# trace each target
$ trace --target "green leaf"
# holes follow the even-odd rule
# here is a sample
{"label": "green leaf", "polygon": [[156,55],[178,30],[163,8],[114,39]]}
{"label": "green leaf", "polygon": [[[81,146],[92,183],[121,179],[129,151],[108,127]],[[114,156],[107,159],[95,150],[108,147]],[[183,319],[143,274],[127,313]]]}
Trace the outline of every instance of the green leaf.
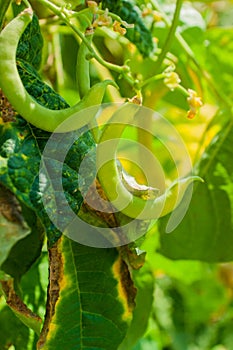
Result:
{"label": "green leaf", "polygon": [[0,237],[1,241],[0,248],[0,267],[4,262],[7,258],[12,248],[15,244],[17,242],[30,234],[30,230],[26,224],[20,216],[19,209],[18,205],[14,197],[11,193],[1,186],[0,187]]}
{"label": "green leaf", "polygon": [[[0,182],[10,189],[23,204],[35,211],[40,218],[46,229],[49,237],[52,241],[56,240],[61,234],[50,221],[44,207],[42,201],[42,197],[46,192],[49,198],[48,200],[48,207],[50,206],[54,212],[63,205],[60,199],[62,193],[54,191],[53,185],[48,176],[48,186],[42,190],[39,181],[39,173],[42,151],[50,135],[50,134],[38,129],[34,128],[17,116],[17,122],[11,124],[7,122],[0,130],[1,141],[0,148]],[[89,132],[86,132],[75,141],[67,154],[64,165],[52,157],[55,155],[51,153],[51,158],[46,161],[46,167],[50,167],[55,175],[59,176],[59,172],[62,166],[63,172],[63,183],[64,191],[71,207],[77,213],[83,201],[82,196],[78,188],[78,170],[81,162],[87,153],[94,145],[93,139]],[[66,135],[60,144],[54,143],[54,151],[59,153],[58,148],[65,149],[69,149],[69,137]],[[89,173],[83,181],[90,184],[94,175]],[[65,224],[69,222],[69,217],[59,217]]]}
{"label": "green leaf", "polygon": [[43,252],[41,256],[26,274],[23,275],[20,281],[20,285],[21,293],[23,301],[33,312],[37,314],[42,318],[44,318],[45,312],[45,308],[47,296],[48,276],[48,256],[47,252]]}
{"label": "green leaf", "polygon": [[15,346],[15,350],[33,350],[36,348],[32,347],[32,334],[28,328],[24,325],[22,323],[15,315],[8,306],[4,305],[0,307],[0,337],[1,341],[0,346],[0,350],[9,349],[9,343]]}
{"label": "green leaf", "polygon": [[28,228],[23,228],[18,225],[19,224],[11,223],[6,219],[2,216],[0,216],[0,235],[1,239],[0,252],[0,265],[5,261],[11,249],[17,241],[28,235],[29,235],[30,231]]}
{"label": "green leaf", "polygon": [[[29,208],[33,211],[37,211],[37,215],[40,216],[40,212],[37,210],[37,206],[34,207],[30,199],[30,192],[35,181],[38,181],[38,177],[41,155],[41,150],[44,146],[44,143],[48,140],[49,134],[37,129],[33,128],[21,118],[17,115],[17,121],[13,123],[5,123],[0,129],[0,182],[11,191],[15,195],[25,208]],[[43,212],[41,215],[44,226],[48,228],[47,233],[49,236],[51,224],[49,219]],[[55,230],[53,236],[60,235],[60,233]],[[36,138],[40,136],[38,143]],[[36,239],[33,235],[32,240]],[[37,218],[35,222],[39,222]]]}
{"label": "green leaf", "polygon": [[29,63],[32,66],[36,69],[39,69],[41,63],[42,57],[43,38],[41,34],[39,23],[38,19],[36,15],[33,15],[33,17],[32,22],[28,25],[21,38],[18,45],[17,52],[17,58]]}
{"label": "green leaf", "polygon": [[[48,85],[43,82],[35,68],[25,61],[18,58],[17,63],[17,67],[22,81],[28,93],[36,99],[39,104],[45,106],[49,109],[56,110],[63,109],[69,107],[65,100],[58,94]],[[44,133],[48,137],[49,133]]]}
{"label": "green leaf", "polygon": [[153,303],[154,279],[151,271],[148,265],[146,264],[138,271],[134,271],[134,281],[138,291],[137,292],[136,301],[135,299],[136,306],[133,313],[133,319],[125,338],[117,350],[127,350],[131,349],[136,342],[141,338],[146,330]]}
{"label": "green leaf", "polygon": [[3,270],[2,272],[0,269],[0,280],[5,280],[6,278],[6,276]]}
{"label": "green leaf", "polygon": [[[48,262],[47,255],[45,252],[42,256],[22,278],[19,288],[21,292],[23,302],[35,313],[44,318],[46,299],[46,293],[48,281]],[[25,325],[20,320],[7,305],[3,297],[0,300],[0,350],[8,349],[9,344],[13,345],[15,350],[35,350],[38,337],[35,333]],[[0,279],[3,280],[2,275],[0,270]],[[6,280],[6,275],[3,276]]]}
{"label": "green leaf", "polygon": [[[15,278],[17,281],[29,270],[32,265],[38,258],[41,254],[41,250],[44,242],[44,229],[41,223],[38,218],[33,211],[25,207],[22,211],[24,217],[27,221],[27,223],[31,229],[31,233],[24,238],[19,240],[12,248],[7,258],[2,265],[2,269],[8,274]],[[27,252],[27,254],[24,253]]]}
{"label": "green leaf", "polygon": [[127,33],[126,31],[125,37],[133,43],[135,44],[138,49],[143,55],[144,57],[148,57],[154,50],[154,45],[152,36],[150,30],[146,26],[142,18],[140,9],[131,1],[127,0],[121,0],[115,1],[103,0],[102,3],[103,8],[108,8],[111,12],[115,13],[121,17],[125,21],[130,24],[134,24],[134,28],[127,28]]}
{"label": "green leaf", "polygon": [[[35,211],[45,228],[50,242],[54,242],[60,237],[61,233],[50,220],[42,202],[42,197],[45,193],[41,189],[39,182],[39,172],[42,153],[47,142],[51,134],[35,128],[25,121],[18,115],[16,121],[12,122],[6,122],[0,125],[0,182],[14,193],[23,205]],[[54,172],[58,174],[62,165],[63,169],[63,183],[64,189],[67,199],[73,210],[77,213],[83,201],[82,195],[78,189],[78,170],[81,162],[87,153],[95,144],[91,134],[83,129],[80,133],[79,138],[70,145],[70,140],[71,134],[64,136],[59,145],[54,137],[54,148],[51,152],[51,159],[48,160],[47,165],[52,167]],[[18,60],[18,67],[22,80],[28,92],[40,103],[52,109],[62,109],[68,106],[66,102],[47,85],[42,82],[33,68],[28,63]],[[48,207],[50,204],[54,213],[58,208],[54,201],[62,205],[60,198],[61,193],[56,193],[50,182],[51,200],[48,204]],[[62,150],[67,149],[67,155],[64,165],[55,159],[54,152],[59,152],[59,146]],[[87,174],[86,182],[91,182],[93,178],[93,174]],[[63,216],[61,218],[65,223],[69,222],[69,217]]]}
{"label": "green leaf", "polygon": [[[204,153],[198,166],[196,171],[206,182],[197,184],[187,213],[183,220],[173,232],[168,234],[166,232],[169,216],[159,220],[159,228],[161,236],[161,253],[170,258],[175,259],[195,259],[213,262],[228,261],[233,259],[233,252],[232,248],[233,242],[233,165],[232,161],[233,153],[232,143],[233,135],[233,125],[232,121],[227,127],[222,130],[213,140]],[[179,211],[182,210],[182,203],[175,211],[174,215],[179,215]]]}
{"label": "green leaf", "polygon": [[43,330],[38,345],[38,349],[48,350],[56,348],[58,350],[66,348],[70,350],[83,349],[92,349],[115,350],[122,341],[125,335],[132,317],[132,310],[134,306],[135,289],[132,283],[127,266],[122,260],[116,249],[101,249],[83,246],[63,236],[50,250],[50,278],[48,306],[46,318]]}
{"label": "green leaf", "polygon": [[233,96],[232,72],[233,70],[233,63],[231,58],[233,54],[233,28],[214,28],[208,30],[205,37],[206,43],[205,67],[211,74],[215,82],[219,89],[223,91],[231,100]]}
{"label": "green leaf", "polygon": [[40,317],[35,314],[27,307],[16,293],[14,289],[14,283],[13,279],[7,279],[9,280],[0,281],[0,283],[8,305],[17,317],[28,327],[32,329],[39,335],[41,327],[42,321]]}

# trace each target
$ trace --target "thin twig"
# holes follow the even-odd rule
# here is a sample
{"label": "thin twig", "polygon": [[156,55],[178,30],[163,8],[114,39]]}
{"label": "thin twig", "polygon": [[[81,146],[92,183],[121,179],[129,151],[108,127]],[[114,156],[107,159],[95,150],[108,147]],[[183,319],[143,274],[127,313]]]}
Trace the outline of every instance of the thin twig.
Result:
{"label": "thin twig", "polygon": [[157,72],[160,68],[163,62],[166,55],[170,49],[176,33],[176,31],[179,21],[180,14],[182,6],[183,0],[177,0],[176,5],[175,11],[172,23],[167,37],[161,53],[159,56],[157,61],[155,65],[155,71]]}

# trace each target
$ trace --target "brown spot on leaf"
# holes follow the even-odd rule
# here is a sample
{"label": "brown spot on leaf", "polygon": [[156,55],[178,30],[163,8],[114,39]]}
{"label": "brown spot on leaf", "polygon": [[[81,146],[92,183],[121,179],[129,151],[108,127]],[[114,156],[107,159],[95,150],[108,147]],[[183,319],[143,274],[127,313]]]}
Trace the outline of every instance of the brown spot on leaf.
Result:
{"label": "brown spot on leaf", "polygon": [[121,259],[120,269],[121,281],[123,290],[124,289],[126,297],[127,297],[128,306],[130,311],[134,311],[133,310],[135,306],[135,299],[137,291],[137,290],[134,285],[132,280],[131,277],[127,264]]}
{"label": "brown spot on leaf", "polygon": [[[108,230],[106,234],[106,239],[112,243],[113,241],[116,246],[128,243],[124,232],[120,229],[121,222],[115,214],[116,209],[112,205],[109,201],[105,193],[98,180],[96,178],[93,183],[89,188],[83,203],[79,211],[79,218],[91,225],[98,227],[118,228],[117,233],[113,230]],[[100,233],[104,236],[104,231]]]}
{"label": "brown spot on leaf", "polygon": [[121,302],[124,309],[123,319],[124,319],[128,322],[132,320],[132,315],[135,305],[135,300],[137,292],[137,290],[134,285],[131,277],[129,269],[125,261],[119,256],[113,266],[113,272],[114,276],[118,283],[118,289],[119,299]]}
{"label": "brown spot on leaf", "polygon": [[137,270],[138,270],[144,265],[145,261],[146,252],[138,250],[137,248],[132,247],[129,245],[124,245],[126,246],[122,246],[118,247],[118,250],[122,258],[130,269]]}
{"label": "brown spot on leaf", "polygon": [[2,89],[0,87],[0,116],[2,119],[4,123],[10,122],[14,122],[15,121],[15,117],[17,113],[16,112],[6,97],[3,93]]}
{"label": "brown spot on leaf", "polygon": [[[116,227],[118,226],[114,213],[115,210],[111,204],[108,200],[98,180],[96,179],[90,187],[87,193],[83,204],[88,211],[94,213],[106,223],[107,223],[108,227]],[[99,208],[99,210],[94,209],[92,208],[97,208],[95,207]]]}

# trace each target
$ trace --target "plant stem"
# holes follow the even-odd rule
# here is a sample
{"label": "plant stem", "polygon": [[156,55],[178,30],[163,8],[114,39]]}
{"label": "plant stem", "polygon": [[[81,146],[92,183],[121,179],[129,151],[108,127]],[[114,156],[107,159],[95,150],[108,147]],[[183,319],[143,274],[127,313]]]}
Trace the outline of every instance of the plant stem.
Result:
{"label": "plant stem", "polygon": [[57,89],[59,93],[63,87],[64,89],[64,75],[62,58],[60,42],[60,37],[58,32],[54,32],[53,34],[52,32],[52,44],[55,60],[55,65],[57,80]]}
{"label": "plant stem", "polygon": [[175,89],[179,91],[179,93],[180,91],[182,95],[186,97],[189,97],[189,93],[188,90],[183,87],[184,86],[178,85]]}
{"label": "plant stem", "polygon": [[[200,64],[196,58],[194,53],[188,44],[179,32],[176,32],[175,35],[176,38],[181,47],[186,53],[192,61],[201,74],[209,85],[215,95],[219,101],[223,103],[228,109],[232,109],[232,103],[225,94],[216,87],[213,81],[209,75],[208,72],[203,69]],[[164,11],[162,9],[160,5],[157,0],[151,0],[152,6],[158,11],[162,14],[165,24],[169,27],[171,27],[172,23],[171,22]]]}
{"label": "plant stem", "polygon": [[2,28],[5,16],[6,13],[9,6],[11,2],[11,0],[0,0],[0,31]]}
{"label": "plant stem", "polygon": [[167,53],[170,49],[176,33],[176,29],[178,25],[179,21],[180,14],[182,6],[183,0],[177,0],[176,5],[175,11],[172,23],[170,29],[169,33],[166,40],[161,53],[159,56],[157,61],[155,65],[155,71],[158,71],[160,68],[165,58]]}
{"label": "plant stem", "polygon": [[30,8],[31,6],[28,0],[23,0],[23,1],[26,6]]}
{"label": "plant stem", "polygon": [[158,74],[151,77],[147,79],[140,83],[139,84],[138,86],[140,89],[149,84],[162,79],[166,78],[166,74],[164,73],[160,73],[162,74]]}
{"label": "plant stem", "polygon": [[39,2],[51,10],[69,26],[78,35],[88,48],[90,52],[90,55],[94,58],[102,65],[108,69],[116,72],[124,76],[128,83],[133,87],[135,86],[135,82],[129,75],[129,67],[125,65],[121,66],[114,64],[111,63],[106,61],[96,53],[92,46],[87,39],[80,29],[72,23],[69,13],[69,11],[65,9],[57,6],[50,1],[48,0],[38,0],[38,2]]}

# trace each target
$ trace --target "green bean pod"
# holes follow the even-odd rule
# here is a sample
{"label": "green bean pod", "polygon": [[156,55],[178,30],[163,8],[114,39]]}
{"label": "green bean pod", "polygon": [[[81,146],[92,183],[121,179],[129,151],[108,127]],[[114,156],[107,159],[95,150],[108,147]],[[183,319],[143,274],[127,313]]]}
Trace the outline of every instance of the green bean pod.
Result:
{"label": "green bean pod", "polygon": [[[32,19],[33,14],[31,9],[26,9],[11,21],[3,30],[0,35],[0,85],[4,93],[14,108],[23,118],[36,127],[50,132],[54,132],[60,124],[70,117],[84,109],[95,105],[99,105],[102,101],[107,85],[117,86],[113,81],[107,80],[96,84],[92,87],[81,101],[75,105],[69,108],[60,110],[51,110],[41,105],[29,95],[24,86],[19,75],[16,64],[16,52],[19,40],[22,34]],[[59,132],[66,132],[79,129],[89,123],[94,117],[97,111],[93,108],[92,112],[86,114],[76,119],[72,118],[73,122],[71,124],[65,123],[65,126],[59,129]]]}
{"label": "green bean pod", "polygon": [[126,103],[114,113],[108,124],[104,128],[101,135],[97,149],[97,158],[98,178],[108,198],[117,209],[126,215],[132,218],[136,218],[142,220],[147,220],[156,219],[173,211],[180,203],[189,185],[194,181],[202,181],[200,177],[196,176],[189,176],[185,178],[176,180],[163,194],[154,199],[144,199],[129,191],[124,185],[118,169],[116,154],[117,146],[120,140],[122,134],[126,126],[131,124],[138,107],[134,104],[130,103]]}
{"label": "green bean pod", "polygon": [[[82,98],[87,94],[90,89],[90,62],[87,56],[89,54],[89,50],[84,41],[82,41],[79,47],[77,58],[76,73],[76,79],[78,87],[80,98]],[[92,42],[93,34],[93,30],[89,29],[88,29],[85,34],[86,37],[90,44]]]}

